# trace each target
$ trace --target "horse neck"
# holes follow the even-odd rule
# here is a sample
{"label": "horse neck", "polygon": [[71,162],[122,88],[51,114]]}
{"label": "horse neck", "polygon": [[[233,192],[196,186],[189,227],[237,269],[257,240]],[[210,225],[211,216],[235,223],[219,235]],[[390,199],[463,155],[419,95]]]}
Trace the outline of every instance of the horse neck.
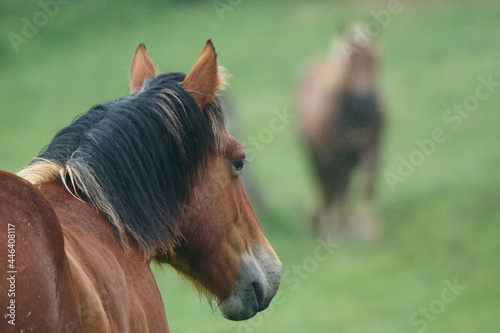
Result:
{"label": "horse neck", "polygon": [[63,230],[66,242],[89,243],[87,244],[97,243],[108,248],[117,254],[122,253],[147,263],[151,262],[151,257],[141,253],[136,244],[127,236],[122,242],[109,221],[104,215],[97,211],[84,201],[74,198],[59,181],[54,181],[43,185],[40,189],[41,191],[49,201],[54,209]]}
{"label": "horse neck", "polygon": [[374,86],[374,65],[370,61],[365,59],[361,59],[355,60],[351,57],[351,59],[345,62],[345,69],[343,72],[343,76],[344,85],[350,92],[355,93],[364,93],[373,90]]}
{"label": "horse neck", "polygon": [[[133,241],[129,238],[128,247],[125,247],[107,218],[86,203],[73,197],[59,181],[43,184],[40,190],[49,201],[53,208],[61,225],[64,239],[64,250],[68,263],[73,291],[78,301],[77,305],[81,313],[82,324],[88,332],[115,331],[145,331],[149,328],[153,331],[168,332],[168,326],[160,293],[150,268],[150,259],[142,253]],[[141,318],[133,322],[129,318]]]}

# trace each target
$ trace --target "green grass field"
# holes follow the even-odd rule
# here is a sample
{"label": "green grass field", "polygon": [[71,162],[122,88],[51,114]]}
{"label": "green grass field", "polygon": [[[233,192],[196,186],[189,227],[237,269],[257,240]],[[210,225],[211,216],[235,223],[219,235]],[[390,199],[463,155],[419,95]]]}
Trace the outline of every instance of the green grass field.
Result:
{"label": "green grass field", "polygon": [[[309,232],[306,215],[316,199],[315,184],[293,120],[262,149],[250,164],[269,209],[259,215],[263,229],[284,264],[281,288],[270,308],[247,322],[227,322],[170,268],[154,269],[172,332],[438,332],[499,332],[500,294],[500,208],[500,144],[499,84],[490,87],[490,95],[471,107],[481,77],[500,83],[500,5],[495,1],[460,1],[402,0],[387,24],[376,23],[375,15],[389,8],[391,1],[218,1],[229,6],[224,13],[218,13],[212,1],[190,1],[186,4],[164,1],[69,1],[15,51],[8,33],[22,34],[23,17],[32,22],[34,15],[43,10],[36,1],[16,2],[9,0],[0,3],[0,169],[17,172],[50,141],[55,133],[93,105],[127,94],[131,56],[140,41],[145,43],[160,72],[188,71],[208,38],[212,38],[219,54],[219,62],[231,72],[230,87],[239,111],[241,133],[239,139],[247,143],[249,137],[268,127],[276,109],[295,113],[296,83],[305,65],[326,52],[332,36],[350,21],[374,22],[381,30],[377,38],[380,57],[379,80],[387,108],[387,120],[379,178],[378,198],[379,214],[385,225],[384,235],[376,242],[362,243],[347,237],[336,240],[337,246],[317,257],[319,242]],[[385,180],[388,172],[397,174],[400,161],[418,153],[418,143],[430,139],[437,128],[445,138],[403,181],[392,186]],[[462,113],[450,113],[455,104],[470,108]],[[449,289],[456,281],[466,289]]]}

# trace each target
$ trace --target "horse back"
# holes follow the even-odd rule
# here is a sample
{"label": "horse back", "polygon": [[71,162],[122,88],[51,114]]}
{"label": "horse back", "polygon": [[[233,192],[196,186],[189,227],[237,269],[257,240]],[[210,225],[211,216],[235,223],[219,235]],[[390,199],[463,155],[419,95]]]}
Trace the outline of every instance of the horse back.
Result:
{"label": "horse back", "polygon": [[0,285],[0,302],[5,320],[0,321],[0,332],[33,332],[64,332],[80,326],[77,311],[75,295],[68,262],[64,250],[64,238],[60,223],[50,203],[38,189],[20,177],[0,170],[0,255],[0,266],[2,278]]}

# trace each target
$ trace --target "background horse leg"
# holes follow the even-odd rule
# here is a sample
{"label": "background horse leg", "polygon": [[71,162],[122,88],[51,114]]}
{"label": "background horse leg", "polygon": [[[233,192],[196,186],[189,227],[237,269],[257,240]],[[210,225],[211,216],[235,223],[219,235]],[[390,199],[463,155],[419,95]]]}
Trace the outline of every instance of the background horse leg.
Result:
{"label": "background horse leg", "polygon": [[[350,163],[340,162],[331,164],[329,172],[324,175],[326,176],[320,178],[323,193],[322,197],[323,201],[319,207],[316,217],[315,224],[317,233],[324,237],[332,237],[345,232],[348,227],[348,216],[346,206],[347,192],[353,167]],[[333,165],[334,169],[330,170]]]}
{"label": "background horse leg", "polygon": [[356,234],[360,236],[363,239],[368,240],[376,238],[381,232],[381,225],[376,216],[376,203],[375,201],[376,177],[379,155],[379,148],[377,144],[365,151],[364,158],[362,158],[361,169],[360,170],[364,177],[364,192],[360,203],[357,207],[355,215],[353,219],[353,228]]}

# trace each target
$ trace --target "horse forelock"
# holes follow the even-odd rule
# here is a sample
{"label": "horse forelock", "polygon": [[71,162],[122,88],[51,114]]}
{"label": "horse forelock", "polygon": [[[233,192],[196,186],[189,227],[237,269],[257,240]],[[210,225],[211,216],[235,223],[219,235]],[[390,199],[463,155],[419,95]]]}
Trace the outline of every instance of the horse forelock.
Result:
{"label": "horse forelock", "polygon": [[134,239],[143,251],[152,254],[159,248],[167,251],[172,249],[180,235],[176,220],[195,180],[198,166],[205,163],[208,155],[220,153],[224,143],[224,117],[217,97],[201,111],[194,100],[180,85],[185,76],[179,73],[161,74],[146,81],[141,92],[93,108],[58,133],[44,151],[18,174],[36,186],[55,180],[59,180],[74,197],[87,202],[108,218],[126,246],[126,232]]}

